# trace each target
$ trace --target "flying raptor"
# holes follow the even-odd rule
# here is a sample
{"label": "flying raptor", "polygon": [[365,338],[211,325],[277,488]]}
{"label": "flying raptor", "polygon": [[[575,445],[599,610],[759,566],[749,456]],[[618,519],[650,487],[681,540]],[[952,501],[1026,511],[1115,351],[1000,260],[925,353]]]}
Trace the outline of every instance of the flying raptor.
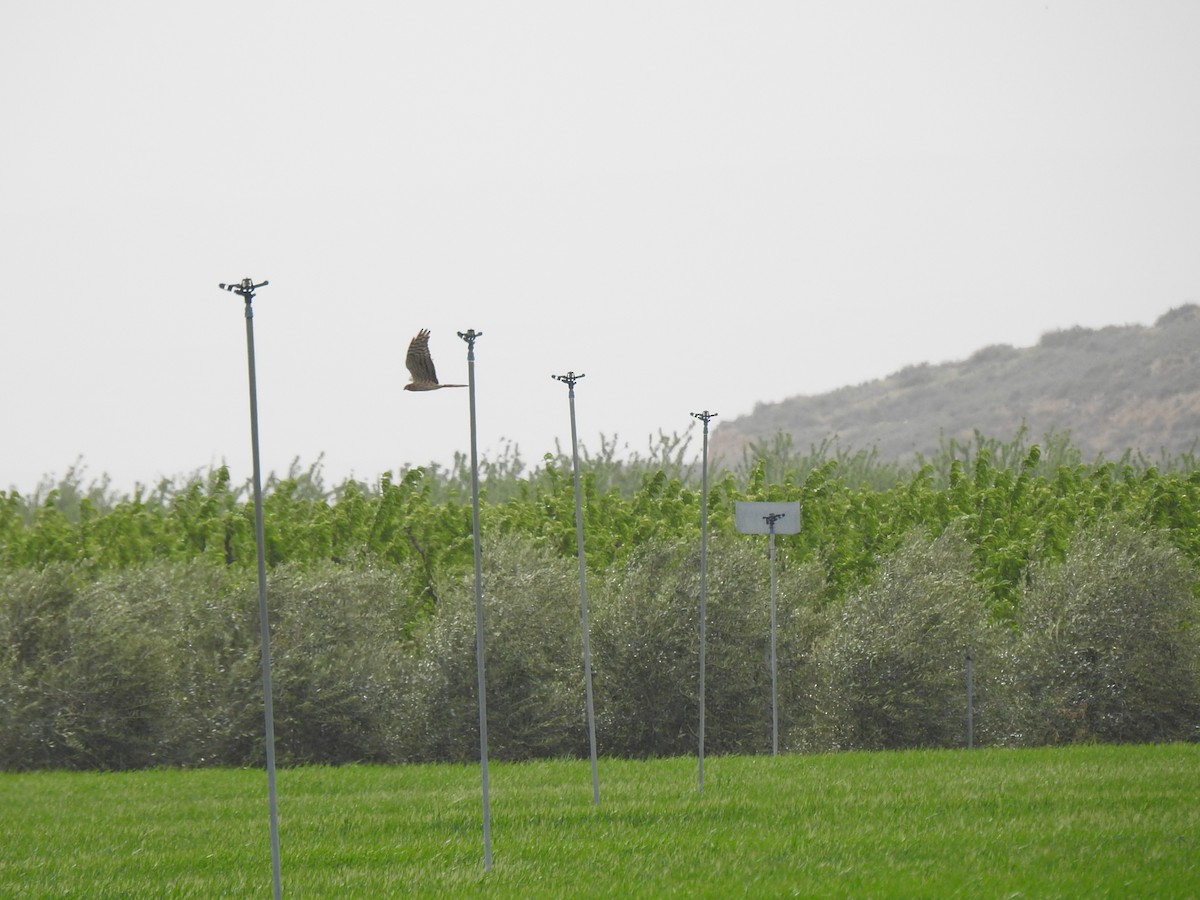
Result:
{"label": "flying raptor", "polygon": [[406,365],[411,377],[410,382],[403,387],[406,391],[427,391],[450,387],[468,387],[462,384],[439,384],[429,349],[430,331],[422,328],[410,343],[406,358]]}

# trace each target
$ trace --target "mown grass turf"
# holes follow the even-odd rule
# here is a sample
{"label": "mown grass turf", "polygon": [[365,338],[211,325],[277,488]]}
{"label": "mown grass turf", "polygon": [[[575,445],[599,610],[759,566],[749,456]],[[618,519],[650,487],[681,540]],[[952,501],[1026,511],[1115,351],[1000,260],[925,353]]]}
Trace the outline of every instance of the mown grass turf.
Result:
{"label": "mown grass turf", "polygon": [[[1200,894],[1200,745],[1171,745],[719,758],[706,759],[704,793],[696,792],[696,760],[601,761],[601,804],[594,807],[587,761],[492,764],[493,870],[484,873],[477,766],[311,767],[278,772],[284,894],[297,897],[474,896],[519,897],[613,896],[1096,897],[1188,897]],[[133,772],[0,774],[0,897],[271,896],[271,874],[265,773],[249,769]]]}

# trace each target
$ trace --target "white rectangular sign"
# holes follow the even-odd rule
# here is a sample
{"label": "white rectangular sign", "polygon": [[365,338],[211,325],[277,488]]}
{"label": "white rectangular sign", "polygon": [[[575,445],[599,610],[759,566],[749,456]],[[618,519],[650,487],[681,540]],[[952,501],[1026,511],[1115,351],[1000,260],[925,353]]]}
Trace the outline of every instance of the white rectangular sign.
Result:
{"label": "white rectangular sign", "polygon": [[774,517],[774,533],[779,534],[792,534],[800,532],[800,501],[782,502],[769,502],[735,501],[735,522],[737,530],[742,533],[757,534],[769,534],[771,530],[770,517]]}

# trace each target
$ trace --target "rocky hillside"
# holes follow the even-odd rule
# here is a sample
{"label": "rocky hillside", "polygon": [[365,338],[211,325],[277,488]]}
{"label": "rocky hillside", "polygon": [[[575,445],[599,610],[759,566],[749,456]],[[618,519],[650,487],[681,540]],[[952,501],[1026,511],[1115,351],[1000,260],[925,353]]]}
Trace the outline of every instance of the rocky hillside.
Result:
{"label": "rocky hillside", "polygon": [[944,439],[970,440],[976,430],[992,438],[1009,439],[1024,425],[1032,440],[1051,432],[1068,434],[1085,459],[1117,459],[1128,449],[1152,459],[1200,450],[1200,306],[1186,304],[1163,315],[1151,326],[1115,326],[1094,330],[1077,327],[1045,334],[1034,348],[989,345],[962,362],[914,365],[881,379],[819,395],[794,397],[774,404],[760,404],[747,416],[721,422],[712,433],[710,452],[729,463],[739,461],[751,443],[771,439],[780,431],[792,435],[794,447],[805,448],[832,439],[843,449],[877,448],[881,459],[904,461],[936,452]]}

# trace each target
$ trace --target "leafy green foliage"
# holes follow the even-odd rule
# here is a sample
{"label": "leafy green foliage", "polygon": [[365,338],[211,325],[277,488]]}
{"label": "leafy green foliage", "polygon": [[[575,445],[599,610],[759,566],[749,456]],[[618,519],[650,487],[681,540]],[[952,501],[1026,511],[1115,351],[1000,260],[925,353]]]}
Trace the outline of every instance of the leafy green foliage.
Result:
{"label": "leafy green foliage", "polygon": [[[485,657],[489,719],[489,752],[502,760],[587,753],[585,724],[578,580],[570,563],[527,538],[511,536],[488,542],[486,550],[489,566],[484,588]],[[418,711],[409,754],[413,758],[463,761],[479,757],[474,578],[457,578],[448,583],[417,650],[411,699]]]}
{"label": "leafy green foliage", "polygon": [[1073,540],[1063,563],[1036,566],[1030,590],[1023,603],[1019,677],[1030,704],[1020,725],[1023,741],[1033,744],[1090,741],[1138,741],[1200,738],[1200,638],[1194,594],[1196,574],[1179,552],[1144,532],[1106,519],[1081,531]]}
{"label": "leafy green foliage", "polygon": [[989,627],[982,589],[972,578],[971,548],[961,535],[949,530],[933,540],[914,533],[885,562],[876,581],[852,595],[840,609],[813,651],[813,727],[800,738],[820,747],[840,749],[891,749],[966,745],[964,676],[966,655],[971,652],[982,673],[997,673],[996,630]]}
{"label": "leafy green foliage", "polygon": [[621,756],[669,756],[688,752],[695,746],[698,715],[698,547],[657,541],[638,550],[619,571],[613,571],[591,594],[595,598],[591,644],[596,665],[595,687],[601,717],[598,727],[604,753]]}
{"label": "leafy green foliage", "polygon": [[356,761],[386,762],[396,757],[402,724],[404,660],[412,653],[412,623],[420,600],[405,590],[404,580],[395,571],[372,567],[357,569],[329,566],[312,572],[291,567],[276,573],[268,592],[273,615],[272,644],[277,752],[286,763],[342,763]]}
{"label": "leafy green foliage", "polygon": [[[769,746],[768,583],[765,541],[734,533],[735,500],[801,500],[801,533],[778,536],[780,724],[788,748],[940,746],[962,742],[962,654],[976,651],[980,738],[988,743],[1195,738],[1198,725],[1195,623],[1200,540],[1200,472],[1189,457],[1156,468],[1132,459],[1083,465],[1067,444],[1000,443],[979,435],[908,471],[878,464],[870,454],[795,453],[784,439],[738,468],[713,471],[708,494],[710,542],[705,745],[715,753],[761,752]],[[244,764],[263,758],[253,507],[223,468],[124,498],[68,480],[28,498],[0,493],[0,768]],[[476,751],[473,561],[469,477],[459,459],[453,468],[420,467],[326,490],[317,466],[270,478],[264,507],[280,755],[287,762],[470,758]],[[581,481],[601,751],[626,757],[690,753],[697,720],[697,617],[701,492],[685,439],[660,437],[648,456],[618,461],[615,440],[585,458]],[[485,614],[493,745],[501,759],[581,754],[585,746],[573,476],[570,459],[552,453],[531,471],[514,450],[484,467]]]}

